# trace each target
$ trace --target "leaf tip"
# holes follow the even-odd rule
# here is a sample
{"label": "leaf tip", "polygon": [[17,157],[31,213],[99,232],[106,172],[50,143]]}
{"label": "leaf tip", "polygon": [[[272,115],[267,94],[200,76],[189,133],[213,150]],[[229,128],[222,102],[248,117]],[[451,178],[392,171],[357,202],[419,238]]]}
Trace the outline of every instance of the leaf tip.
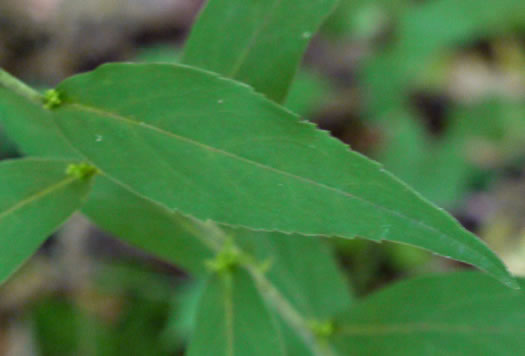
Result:
{"label": "leaf tip", "polygon": [[520,285],[514,277],[510,276],[504,279],[501,279],[501,282],[508,287],[513,289],[516,290],[521,290],[521,286]]}

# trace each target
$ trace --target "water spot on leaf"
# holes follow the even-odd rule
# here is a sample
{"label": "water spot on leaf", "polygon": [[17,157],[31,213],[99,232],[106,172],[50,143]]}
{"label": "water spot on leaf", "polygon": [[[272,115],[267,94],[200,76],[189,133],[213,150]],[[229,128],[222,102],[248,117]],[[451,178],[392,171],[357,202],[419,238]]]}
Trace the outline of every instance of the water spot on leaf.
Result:
{"label": "water spot on leaf", "polygon": [[302,36],[304,39],[308,39],[312,37],[312,33],[310,32],[304,32],[303,31]]}
{"label": "water spot on leaf", "polygon": [[98,142],[104,141],[103,140],[103,136],[101,135],[96,135],[95,141]]}

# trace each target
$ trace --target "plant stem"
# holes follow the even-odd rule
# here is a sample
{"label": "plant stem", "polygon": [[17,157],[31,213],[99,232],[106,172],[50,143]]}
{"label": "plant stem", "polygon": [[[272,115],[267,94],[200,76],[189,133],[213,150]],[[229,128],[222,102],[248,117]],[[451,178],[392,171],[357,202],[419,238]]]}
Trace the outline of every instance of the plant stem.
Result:
{"label": "plant stem", "polygon": [[244,264],[243,267],[248,270],[252,277],[256,282],[261,292],[265,297],[273,306],[283,319],[292,329],[296,331],[309,347],[314,355],[319,356],[334,356],[335,354],[331,347],[326,343],[321,342],[318,337],[314,334],[309,326],[307,321],[290,303],[272,283],[266,277],[260,269],[252,263],[253,264]]}
{"label": "plant stem", "polygon": [[[242,257],[239,260],[240,266],[248,271],[256,283],[260,292],[264,297],[274,308],[282,318],[304,341],[312,351],[313,355],[318,356],[333,356],[336,354],[328,343],[322,341],[318,336],[314,334],[307,321],[282,294],[278,289],[266,276],[259,263],[250,257],[248,253],[242,250],[239,246],[234,246]],[[218,225],[210,221],[201,224],[201,228],[209,233],[205,234],[205,239],[210,240],[211,245],[223,244],[227,241],[227,234]],[[214,248],[215,252],[220,252],[220,251]]]}
{"label": "plant stem", "polygon": [[19,95],[23,96],[32,101],[39,104],[43,103],[44,97],[42,94],[27,85],[1,68],[0,69],[0,86],[10,90],[18,94]]}

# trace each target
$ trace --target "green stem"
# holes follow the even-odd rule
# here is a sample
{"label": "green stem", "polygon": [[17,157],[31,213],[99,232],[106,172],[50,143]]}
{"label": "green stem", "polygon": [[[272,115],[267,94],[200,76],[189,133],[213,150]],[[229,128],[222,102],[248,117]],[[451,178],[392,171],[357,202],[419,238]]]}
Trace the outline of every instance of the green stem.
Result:
{"label": "green stem", "polygon": [[[247,270],[257,284],[259,290],[264,297],[274,308],[279,313],[282,318],[304,341],[309,347],[315,356],[334,356],[335,352],[330,345],[319,338],[313,331],[309,323],[282,294],[278,289],[266,276],[260,264],[239,247],[235,245],[234,248],[238,251],[239,257],[238,261],[241,267]],[[226,239],[227,234],[215,223],[209,221],[203,224],[208,233],[204,237],[214,242],[215,246],[220,241],[224,243],[231,240]]]}
{"label": "green stem", "polygon": [[0,68],[0,86],[10,90],[36,103],[41,104],[44,100],[44,96],[40,93],[24,83],[4,70]]}
{"label": "green stem", "polygon": [[312,331],[307,321],[290,303],[272,283],[266,277],[257,266],[250,264],[246,264],[242,266],[246,268],[256,282],[261,292],[264,296],[273,306],[287,324],[294,330],[295,330],[312,351],[313,355],[320,356],[334,356],[335,353],[329,344],[321,341]]}

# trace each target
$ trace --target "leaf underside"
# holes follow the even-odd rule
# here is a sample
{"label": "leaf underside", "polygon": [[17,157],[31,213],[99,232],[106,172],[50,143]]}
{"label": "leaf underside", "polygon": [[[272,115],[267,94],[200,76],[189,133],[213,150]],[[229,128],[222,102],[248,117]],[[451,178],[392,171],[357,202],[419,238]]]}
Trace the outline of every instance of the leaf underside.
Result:
{"label": "leaf underside", "polygon": [[[402,282],[385,289],[355,305],[346,313],[339,317],[337,334],[332,341],[336,346],[341,355],[410,355],[514,355],[521,354],[525,348],[525,295],[521,292],[506,288],[487,276],[473,272],[462,272],[440,276],[429,276]],[[522,288],[525,283],[520,280]]]}
{"label": "leaf underside", "polygon": [[0,283],[3,282],[31,256],[50,234],[54,232],[71,214],[81,206],[90,189],[90,180],[79,179],[66,175],[66,167],[72,162],[40,159],[23,159],[19,160],[3,161],[0,165],[0,247]]}
{"label": "leaf underside", "polygon": [[307,46],[312,36],[317,30],[324,19],[329,15],[336,5],[337,0],[268,0],[264,1],[244,0],[210,0],[200,15],[185,46],[183,63],[215,72],[251,85],[257,91],[278,102],[283,101]]}
{"label": "leaf underside", "polygon": [[212,275],[208,281],[200,301],[197,313],[195,330],[187,352],[187,356],[218,356],[249,355],[258,356],[277,355],[284,355],[279,333],[275,322],[266,307],[252,279],[246,271],[239,269],[234,269],[233,271]]}

